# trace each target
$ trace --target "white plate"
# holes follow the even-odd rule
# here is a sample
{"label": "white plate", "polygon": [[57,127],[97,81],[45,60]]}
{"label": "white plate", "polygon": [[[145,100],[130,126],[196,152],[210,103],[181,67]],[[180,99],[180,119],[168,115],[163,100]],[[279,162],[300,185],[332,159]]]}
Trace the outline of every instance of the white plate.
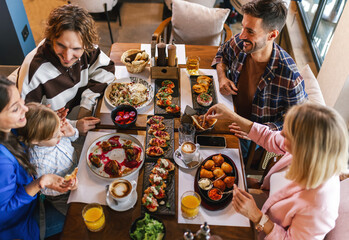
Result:
{"label": "white plate", "polygon": [[[87,151],[86,157],[87,165],[88,165],[90,170],[97,176],[103,179],[112,179],[110,180],[132,176],[136,174],[142,167],[144,163],[145,156],[145,152],[143,146],[139,141],[138,139],[130,135],[121,133],[115,133],[111,134],[103,135],[92,142]],[[114,136],[120,136],[120,140],[130,140],[132,141],[134,145],[138,146],[142,150],[140,158],[142,162],[141,163],[137,168],[126,174],[121,175],[123,176],[113,178],[108,174],[104,172],[104,164],[100,167],[98,168],[92,165],[89,159],[89,156],[92,152],[97,154],[101,151],[97,145],[98,141],[99,142],[105,141]],[[119,155],[115,154],[120,152],[116,152],[112,157],[110,154],[111,159],[113,157],[113,160],[119,160],[116,158],[120,156]],[[124,151],[124,149],[121,150]]]}
{"label": "white plate", "polygon": [[153,88],[150,83],[143,79],[135,77],[132,77],[128,78],[124,78],[118,79],[109,84],[105,90],[104,95],[104,99],[108,107],[112,108],[112,109],[116,107],[116,105],[112,104],[108,96],[109,96],[109,92],[110,94],[112,84],[117,83],[140,83],[146,86],[147,90],[147,96],[148,100],[144,103],[141,105],[137,107],[134,107],[138,110],[145,108],[148,105],[152,102],[154,96],[154,92]]}
{"label": "white plate", "polygon": [[116,205],[113,198],[108,194],[107,193],[106,201],[109,207],[114,210],[117,211],[121,212],[122,211],[126,211],[134,207],[137,201],[137,191],[135,190],[133,190],[130,197],[128,201],[122,202],[118,202],[118,204]]}
{"label": "white plate", "polygon": [[192,169],[196,168],[200,165],[202,161],[202,157],[198,151],[194,157],[193,162],[195,162],[196,161],[197,163],[193,165],[189,164],[186,165],[183,161],[176,156],[176,152],[177,153],[181,154],[180,149],[179,147],[174,153],[173,156],[175,162],[176,162],[178,166],[184,169]]}

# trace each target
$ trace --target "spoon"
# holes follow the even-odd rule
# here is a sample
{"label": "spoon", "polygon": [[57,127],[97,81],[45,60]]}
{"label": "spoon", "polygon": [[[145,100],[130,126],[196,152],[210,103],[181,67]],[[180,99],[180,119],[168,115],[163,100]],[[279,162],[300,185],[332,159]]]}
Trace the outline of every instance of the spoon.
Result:
{"label": "spoon", "polygon": [[225,192],[222,192],[220,189],[220,194],[222,195],[232,193],[233,191],[233,189]]}
{"label": "spoon", "polygon": [[[109,185],[106,185],[106,192],[108,198],[110,196],[109,191]],[[110,198],[114,200],[115,205],[118,205],[118,203],[114,198]]]}

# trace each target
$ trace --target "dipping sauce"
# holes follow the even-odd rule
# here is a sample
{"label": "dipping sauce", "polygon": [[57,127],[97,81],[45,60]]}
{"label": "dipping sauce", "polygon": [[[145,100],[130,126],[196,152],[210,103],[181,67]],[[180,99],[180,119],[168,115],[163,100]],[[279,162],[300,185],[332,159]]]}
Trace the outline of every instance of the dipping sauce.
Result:
{"label": "dipping sauce", "polygon": [[215,201],[217,201],[221,199],[222,198],[222,194],[221,194],[219,189],[215,188],[211,189],[208,193],[209,198]]}
{"label": "dipping sauce", "polygon": [[211,180],[207,178],[201,178],[198,182],[199,187],[204,190],[209,190],[211,189],[213,185]]}

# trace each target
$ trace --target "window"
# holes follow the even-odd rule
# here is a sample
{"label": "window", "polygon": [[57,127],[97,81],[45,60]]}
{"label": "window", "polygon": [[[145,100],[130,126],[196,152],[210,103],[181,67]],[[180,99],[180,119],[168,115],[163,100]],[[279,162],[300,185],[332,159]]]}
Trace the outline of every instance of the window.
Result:
{"label": "window", "polygon": [[297,3],[300,10],[301,15],[306,31],[308,39],[312,48],[313,55],[318,69],[319,70],[323,62],[329,47],[331,43],[332,39],[336,26],[346,4],[346,0],[302,0]]}

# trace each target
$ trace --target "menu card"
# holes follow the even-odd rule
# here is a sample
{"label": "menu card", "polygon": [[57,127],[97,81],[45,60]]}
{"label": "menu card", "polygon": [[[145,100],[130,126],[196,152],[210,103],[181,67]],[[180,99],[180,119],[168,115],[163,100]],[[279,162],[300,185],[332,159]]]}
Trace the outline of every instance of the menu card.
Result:
{"label": "menu card", "polygon": [[[184,113],[185,107],[187,105],[191,107],[193,107],[192,98],[192,94],[188,90],[192,91],[191,88],[190,77],[186,69],[182,68],[181,67],[180,72],[181,100],[181,112]],[[215,93],[217,97],[217,102],[223,104],[228,107],[228,108],[233,110],[234,108],[233,102],[232,95],[226,96],[222,95],[219,91],[219,85],[217,73],[215,69],[199,69],[199,74],[202,75],[209,75],[213,76],[213,80],[215,85]]]}
{"label": "menu card", "polygon": [[[79,161],[77,177],[79,182],[78,183],[78,189],[71,191],[68,201],[68,203],[74,202],[91,203],[98,203],[103,205],[107,205],[106,200],[106,185],[110,184],[114,180],[107,180],[97,177],[90,169],[87,164],[86,155],[88,149],[94,140],[106,134],[115,133],[115,131],[111,132],[101,132],[89,131],[86,137]],[[131,135],[137,138],[140,142],[144,144],[145,136],[139,135]],[[137,183],[138,174],[131,177],[123,177],[130,181],[135,180]]]}
{"label": "menu card", "polygon": [[[191,220],[186,219],[182,217],[181,208],[181,197],[184,192],[189,191],[194,191],[194,182],[196,171],[199,169],[194,169],[187,170],[179,169],[178,184],[178,223],[189,224],[202,224],[206,222],[210,225],[232,226],[243,227],[250,227],[250,223],[249,219],[238,213],[233,208],[232,204],[228,204],[224,209],[213,211],[208,210],[200,206],[199,214],[195,219]],[[219,152],[228,156],[233,160],[236,166],[238,173],[239,180],[238,183],[238,187],[242,189],[246,190],[243,181],[242,168],[239,155],[239,149],[225,148],[227,149],[220,149]],[[217,154],[218,149],[213,149],[198,150],[203,158],[204,159],[211,155]]]}
{"label": "menu card", "polygon": [[[154,80],[150,80],[150,67],[146,67],[144,71],[140,73],[136,74],[130,73],[127,71],[126,66],[115,66],[115,73],[116,79],[119,79],[133,77],[137,77],[145,80],[149,82],[155,91],[155,85]],[[138,114],[142,114],[153,115],[154,113],[154,109],[153,100],[152,102],[142,109],[141,110],[137,110]],[[112,110],[112,108],[106,104],[104,97],[103,98],[100,111],[102,113],[110,113]]]}

